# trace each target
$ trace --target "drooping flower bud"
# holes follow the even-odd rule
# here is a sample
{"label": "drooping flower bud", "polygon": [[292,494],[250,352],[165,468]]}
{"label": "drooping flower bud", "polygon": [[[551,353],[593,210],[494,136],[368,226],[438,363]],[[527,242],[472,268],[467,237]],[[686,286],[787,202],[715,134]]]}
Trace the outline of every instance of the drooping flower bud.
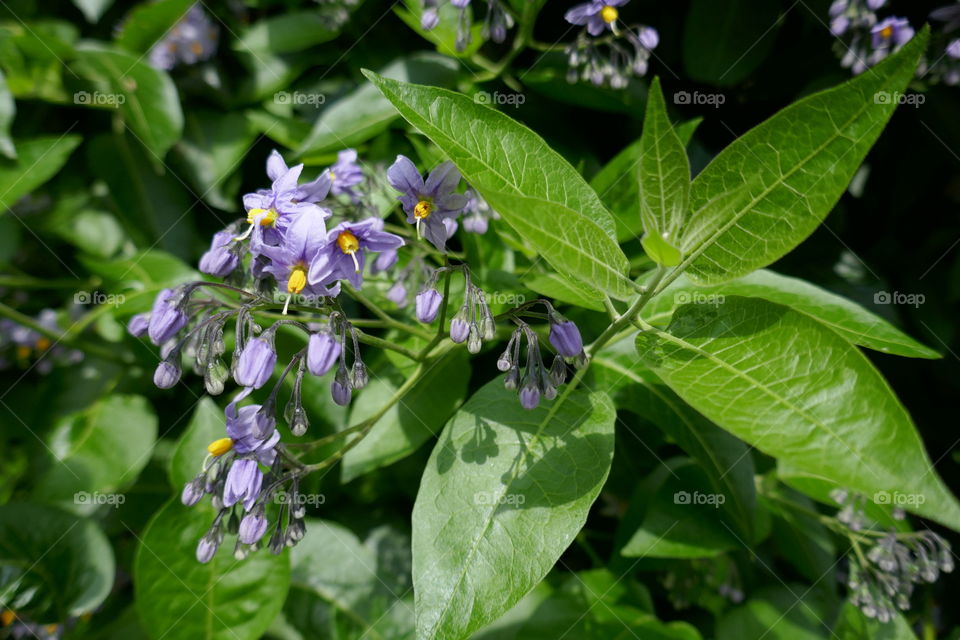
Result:
{"label": "drooping flower bud", "polygon": [[181,496],[181,502],[186,506],[192,506],[198,503],[204,495],[204,485],[203,476],[199,476],[184,485]]}
{"label": "drooping flower bud", "polygon": [[407,297],[407,290],[403,281],[398,281],[386,292],[386,297],[393,302],[400,308],[402,308],[406,306],[408,302]]}
{"label": "drooping flower bud", "polygon": [[240,261],[239,256],[232,248],[233,240],[235,233],[230,230],[224,230],[214,234],[209,250],[203,254],[198,265],[201,272],[221,278],[225,277],[235,270]]}
{"label": "drooping flower bud", "polygon": [[157,295],[152,308],[148,325],[148,334],[152,342],[157,345],[161,345],[165,343],[178,333],[188,322],[189,318],[179,307],[179,298],[173,289],[164,289]]}
{"label": "drooping flower bud", "polygon": [[245,544],[254,544],[262,538],[266,531],[268,523],[262,507],[258,507],[252,512],[244,516],[239,525],[238,534],[239,541]]}
{"label": "drooping flower bud", "polygon": [[550,342],[560,355],[567,357],[578,357],[583,351],[583,345],[581,336],[579,330],[575,324],[571,321],[565,319],[558,322],[551,322],[549,338]]}
{"label": "drooping flower bud", "polygon": [[463,343],[469,336],[470,331],[469,314],[469,308],[465,303],[460,309],[451,321],[450,328],[450,337],[453,342],[458,343]]}
{"label": "drooping flower bud", "polygon": [[150,315],[149,313],[141,313],[133,316],[130,320],[127,327],[129,333],[135,337],[141,337],[147,334],[149,325]]}
{"label": "drooping flower bud", "polygon": [[161,389],[169,389],[176,385],[180,378],[181,374],[181,370],[176,360],[166,359],[159,363],[155,371],[153,380],[156,386]]}
{"label": "drooping flower bud", "polygon": [[272,343],[272,332],[268,335],[262,336],[249,341],[241,353],[239,360],[234,372],[234,378],[238,385],[245,387],[260,388],[270,379],[277,361],[277,355]]}
{"label": "drooping flower bud", "polygon": [[324,376],[332,367],[336,363],[341,351],[340,345],[333,335],[323,332],[311,334],[308,342],[307,359],[307,367],[312,374],[318,376]]}
{"label": "drooping flower bud", "polygon": [[442,294],[436,289],[431,287],[417,294],[416,299],[416,315],[418,320],[423,323],[430,323],[434,321],[438,314],[443,298]]}

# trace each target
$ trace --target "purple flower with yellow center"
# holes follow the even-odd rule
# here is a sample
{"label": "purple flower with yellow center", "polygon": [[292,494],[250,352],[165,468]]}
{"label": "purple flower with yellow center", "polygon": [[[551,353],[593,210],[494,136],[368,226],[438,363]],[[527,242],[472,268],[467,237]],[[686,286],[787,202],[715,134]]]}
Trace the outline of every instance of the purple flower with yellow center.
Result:
{"label": "purple flower with yellow center", "polygon": [[885,49],[887,50],[900,47],[910,40],[914,35],[914,30],[906,19],[891,16],[878,23],[871,29],[872,45],[874,49]]}
{"label": "purple flower with yellow center", "polygon": [[308,211],[298,216],[291,222],[279,244],[275,246],[266,245],[262,247],[262,253],[270,259],[270,264],[262,270],[273,275],[280,289],[292,295],[287,297],[287,305],[293,295],[304,295],[316,298],[322,296],[332,297],[339,294],[339,283],[334,283],[330,287],[316,281],[308,282],[308,276],[314,256],[323,248],[327,235],[324,213],[317,211]]}
{"label": "purple flower with yellow center", "polygon": [[400,154],[393,165],[388,169],[387,176],[391,185],[403,194],[399,198],[407,215],[407,222],[416,224],[418,236],[423,236],[441,251],[445,250],[446,240],[452,233],[446,223],[459,215],[468,202],[466,196],[454,192],[460,181],[460,173],[450,161],[443,163],[432,170],[425,181],[411,160]]}
{"label": "purple flower with yellow center", "polygon": [[324,218],[331,215],[331,211],[314,204],[326,198],[331,186],[331,181],[328,172],[323,172],[315,181],[302,185],[297,184],[303,168],[303,163],[289,168],[278,152],[274,150],[267,160],[267,175],[273,181],[270,189],[247,194],[242,198],[247,214],[247,223],[251,225],[248,230],[240,239],[252,234],[251,241],[251,250],[255,255],[260,253],[263,245],[277,245],[285,231],[300,214],[317,214]]}
{"label": "purple flower with yellow center", "polygon": [[589,35],[600,36],[607,28],[616,32],[616,23],[619,17],[619,12],[616,7],[624,5],[629,0],[593,0],[583,4],[577,5],[567,11],[564,17],[567,22],[576,25],[586,25]]}
{"label": "purple flower with yellow center", "polygon": [[327,241],[315,254],[311,262],[308,277],[309,282],[317,285],[334,283],[341,279],[348,280],[356,289],[362,285],[362,274],[367,252],[378,252],[395,250],[404,244],[403,239],[394,234],[383,231],[384,221],[374,216],[358,223],[342,222],[332,229],[327,235]]}
{"label": "purple flower with yellow center", "polygon": [[224,230],[214,234],[209,250],[202,255],[199,264],[200,271],[207,274],[222,278],[234,271],[239,264],[240,260],[238,253],[232,250],[234,235],[230,230]]}
{"label": "purple flower with yellow center", "polygon": [[362,169],[357,162],[357,152],[353,149],[345,149],[338,153],[336,163],[327,169],[332,184],[330,192],[334,195],[347,195],[356,201],[358,196],[353,188],[362,182],[364,178]]}

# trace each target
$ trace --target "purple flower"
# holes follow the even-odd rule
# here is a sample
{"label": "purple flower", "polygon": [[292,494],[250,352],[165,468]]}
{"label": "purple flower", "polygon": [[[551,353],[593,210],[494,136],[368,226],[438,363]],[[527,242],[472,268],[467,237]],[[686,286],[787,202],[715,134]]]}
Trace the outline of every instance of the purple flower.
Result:
{"label": "purple flower", "polygon": [[253,512],[245,515],[241,521],[239,526],[238,537],[241,543],[248,544],[253,544],[262,538],[266,531],[268,523],[262,508],[259,508]]}
{"label": "purple flower", "polygon": [[357,152],[353,149],[346,149],[339,152],[336,163],[328,168],[329,176],[332,182],[331,191],[333,195],[345,194],[355,201],[359,198],[353,188],[362,182],[364,178],[362,169],[357,162]]}
{"label": "purple flower", "polygon": [[273,345],[273,334],[262,336],[249,341],[241,353],[234,371],[234,378],[238,385],[257,389],[263,386],[270,379],[277,361],[277,354]]}
{"label": "purple flower", "polygon": [[443,297],[436,288],[430,288],[420,292],[416,297],[416,315],[419,321],[423,323],[430,323],[434,321],[439,311]]}
{"label": "purple flower", "polygon": [[161,389],[169,389],[176,385],[180,378],[181,372],[180,368],[175,362],[168,360],[163,360],[158,365],[155,371],[153,380],[155,385]]}
{"label": "purple flower", "polygon": [[955,39],[950,42],[946,48],[946,55],[952,58],[956,59],[960,59],[960,39]]}
{"label": "purple flower", "polygon": [[209,250],[203,254],[198,265],[201,272],[221,278],[225,277],[235,270],[240,261],[239,256],[236,252],[231,250],[230,246],[234,239],[234,234],[230,231],[224,230],[214,234]]}
{"label": "purple flower", "polygon": [[285,231],[300,214],[309,213],[325,218],[332,214],[329,210],[314,204],[326,198],[331,186],[331,181],[328,172],[323,172],[315,181],[302,185],[297,184],[303,168],[302,163],[289,169],[280,154],[274,150],[267,160],[267,175],[273,181],[270,189],[247,194],[242,198],[247,214],[247,221],[251,226],[248,234],[252,233],[250,246],[252,254],[259,254],[263,245],[277,245]]}
{"label": "purple flower", "polygon": [[470,329],[469,323],[458,314],[451,320],[450,329],[450,339],[457,344],[462,343],[469,337]]}
{"label": "purple flower", "polygon": [[337,296],[341,287],[336,283],[328,287],[308,278],[312,260],[323,247],[327,236],[324,213],[316,211],[309,211],[298,215],[288,227],[280,244],[273,246],[263,246],[262,251],[270,260],[270,264],[263,271],[274,276],[280,289],[295,295],[303,294],[314,298],[322,296]]}
{"label": "purple flower", "polygon": [[434,7],[430,7],[423,10],[421,17],[421,28],[425,31],[429,31],[435,28],[439,22],[439,17],[438,10]]}
{"label": "purple flower", "polygon": [[529,383],[524,384],[519,393],[519,398],[521,406],[526,409],[531,410],[537,407],[540,401],[540,391],[537,385],[533,381],[527,382]]}
{"label": "purple flower", "polygon": [[340,223],[329,232],[326,243],[316,251],[311,261],[308,277],[308,281],[313,284],[330,284],[344,278],[357,288],[362,287],[362,275],[366,253],[394,250],[404,244],[403,239],[394,234],[383,231],[384,221],[374,216],[358,223],[346,222]]}
{"label": "purple flower", "polygon": [[349,404],[352,394],[352,390],[349,384],[335,380],[331,385],[331,394],[335,403],[340,406],[345,406]]}
{"label": "purple flower", "polygon": [[878,23],[871,29],[872,45],[874,49],[888,49],[902,46],[912,38],[914,34],[914,30],[906,19],[891,16]]}
{"label": "purple flower", "polygon": [[589,35],[599,36],[607,29],[614,29],[619,13],[616,7],[624,5],[629,0],[592,0],[589,2],[578,5],[567,11],[564,17],[567,22],[577,25],[586,25]]}
{"label": "purple flower", "polygon": [[307,356],[307,367],[312,374],[318,376],[324,376],[332,367],[336,363],[341,351],[340,344],[333,335],[324,332],[312,333],[308,341]]}
{"label": "purple flower", "polygon": [[236,459],[231,466],[226,477],[223,498],[224,506],[229,507],[242,501],[245,511],[250,511],[258,497],[262,486],[263,474],[256,460],[252,459]]}
{"label": "purple flower", "polygon": [[189,9],[185,15],[149,52],[149,64],[155,68],[169,70],[178,64],[193,64],[211,58],[216,51],[218,38],[218,27],[197,4]]}
{"label": "purple flower", "polygon": [[371,266],[370,271],[372,275],[389,270],[389,269],[395,265],[398,260],[398,252],[395,250],[388,250],[380,253],[376,258]]}
{"label": "purple flower", "polygon": [[568,320],[563,320],[559,322],[551,323],[549,337],[550,342],[559,354],[565,357],[575,357],[580,355],[583,351],[582,337],[575,323]]}
{"label": "purple flower", "polygon": [[468,202],[464,210],[463,225],[464,231],[469,233],[484,234],[487,232],[490,218],[496,220],[500,218],[499,214],[491,208],[486,201],[470,188],[465,194],[468,198]]}
{"label": "purple flower", "polygon": [[466,196],[454,192],[460,182],[460,173],[451,162],[444,162],[433,170],[425,181],[412,162],[407,157],[399,155],[393,165],[388,169],[387,176],[391,186],[402,193],[399,198],[407,215],[407,222],[416,224],[418,233],[425,237],[440,250],[444,252],[446,241],[450,234],[448,228],[445,224],[446,219],[456,217],[467,204]]}
{"label": "purple flower", "polygon": [[186,506],[192,506],[198,503],[204,494],[204,485],[199,478],[195,478],[187,483],[185,485],[181,495],[181,502]]}
{"label": "purple flower", "polygon": [[141,313],[133,316],[130,320],[127,327],[130,334],[135,337],[141,337],[146,334],[149,326],[150,314],[148,313]]}
{"label": "purple flower", "polygon": [[219,546],[218,542],[211,535],[204,535],[199,542],[196,551],[196,558],[199,562],[204,564],[209,562],[213,558],[217,551]]}
{"label": "purple flower", "polygon": [[404,308],[408,304],[407,295],[407,288],[402,280],[396,282],[386,293],[386,297],[400,308]]}
{"label": "purple flower", "polygon": [[238,409],[236,405],[251,393],[252,389],[246,388],[239,393],[225,409],[226,427],[226,432],[231,441],[232,448],[238,455],[252,455],[265,465],[271,465],[275,458],[275,447],[280,438],[280,434],[275,428],[275,420],[273,416],[263,411],[261,405],[248,405]]}
{"label": "purple flower", "polygon": [[165,343],[178,333],[188,323],[188,316],[179,307],[179,298],[173,289],[164,289],[157,295],[152,308],[148,325],[148,334],[152,342],[157,345]]}

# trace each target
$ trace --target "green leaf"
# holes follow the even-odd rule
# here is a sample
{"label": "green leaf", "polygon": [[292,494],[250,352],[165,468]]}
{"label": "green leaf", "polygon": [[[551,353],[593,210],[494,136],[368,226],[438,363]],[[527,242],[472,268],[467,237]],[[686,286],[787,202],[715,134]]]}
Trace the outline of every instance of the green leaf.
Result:
{"label": "green leaf", "polygon": [[[632,179],[641,161],[642,136],[625,148],[604,166],[591,180],[590,184],[615,217],[617,241],[624,242],[639,237],[643,231],[642,222],[637,213],[640,207],[639,180]],[[685,147],[688,143],[702,119],[698,118],[677,125],[674,130]]]}
{"label": "green leaf", "polygon": [[640,214],[645,232],[671,245],[676,245],[677,236],[688,216],[688,209],[690,185],[690,168],[684,145],[673,129],[668,117],[659,79],[655,78],[650,89],[640,145],[640,164],[634,171],[639,184]]}
{"label": "green leaf", "polygon": [[832,533],[820,520],[810,514],[817,512],[813,501],[798,492],[782,486],[775,485],[760,494],[760,504],[774,515],[772,522],[772,539],[780,555],[797,570],[799,574],[806,578],[813,584],[823,581],[827,584],[836,583],[835,570],[837,565],[836,550]]}
{"label": "green leaf", "polygon": [[16,160],[16,149],[10,135],[10,129],[16,113],[16,108],[14,99],[7,84],[6,79],[2,71],[0,71],[0,154],[12,160]]}
{"label": "green leaf", "polygon": [[827,640],[830,636],[830,631],[824,620],[829,618],[822,603],[818,602],[808,586],[793,584],[765,588],[752,596],[748,602],[729,611],[717,623],[716,640]]}
{"label": "green leaf", "polygon": [[34,497],[39,500],[68,502],[81,508],[98,506],[97,495],[114,493],[132,484],[149,460],[157,434],[157,419],[152,408],[144,397],[132,395],[112,395],[101,400],[85,411],[61,419],[47,439],[47,446],[52,458],[47,465],[47,471],[38,479]]}
{"label": "green leaf", "polygon": [[690,203],[693,213],[679,246],[685,258],[680,266],[697,282],[714,283],[732,279],[767,265],[789,252],[812,232],[828,214],[843,192],[895,109],[897,100],[881,100],[883,94],[893,95],[904,92],[926,47],[930,29],[924,29],[899,51],[871,69],[838,87],[812,95],[788,106],[729,145],[693,180]]}
{"label": "green leaf", "polygon": [[95,523],[50,507],[33,504],[7,504],[0,507],[0,608],[13,610],[41,623],[54,623],[94,611],[110,593],[114,578],[114,555],[107,538]]}
{"label": "green leaf", "polygon": [[[193,108],[186,116],[184,136],[175,147],[176,157],[184,167],[183,175],[196,187],[196,191],[212,206],[228,211],[236,210],[240,203],[237,197],[240,177],[236,172],[257,135],[256,129],[243,114],[234,112],[226,113]],[[237,180],[227,180],[234,175]]]}
{"label": "green leaf", "polygon": [[16,146],[18,156],[16,161],[0,160],[0,212],[5,213],[23,196],[33,191],[52,177],[61,169],[81,140],[80,136],[74,135],[42,137],[17,141]]}
{"label": "green leaf", "polygon": [[[372,85],[364,84],[328,106],[316,121],[310,133],[297,150],[299,156],[333,152],[365,142],[385,130],[398,115],[397,110]],[[422,54],[395,61],[381,71],[381,75],[398,80],[426,83],[436,85],[446,85],[454,82],[458,69],[455,61],[433,54]]]}
{"label": "green leaf", "polygon": [[726,87],[736,85],[748,76],[766,60],[782,21],[780,15],[781,7],[779,3],[762,0],[733,0],[725,5],[722,12],[716,11],[716,4],[710,0],[694,0],[688,10],[683,36],[683,63],[689,77],[698,82]]}
{"label": "green leaf", "polygon": [[587,286],[571,278],[565,278],[551,272],[545,272],[531,275],[523,279],[523,284],[535,292],[562,302],[579,306],[596,311],[604,311],[604,305],[600,300],[602,295]]}
{"label": "green leaf", "polygon": [[226,436],[224,411],[209,397],[205,395],[197,404],[190,422],[178,441],[170,460],[169,476],[174,489],[179,490],[200,473],[204,460],[208,454],[207,447],[211,442]]}
{"label": "green leaf", "polygon": [[872,497],[879,490],[921,496],[908,509],[960,531],[960,505],[936,475],[911,419],[885,381],[862,353],[840,336],[805,315],[766,301],[730,296],[720,306],[690,304],[679,308],[666,332],[651,328],[637,336],[637,349],[641,359],[683,399],[709,419],[764,452],[788,462],[802,470],[835,480],[838,484]]}
{"label": "green leaf", "polygon": [[[457,351],[435,363],[418,383],[376,423],[369,434],[344,456],[342,466],[342,478],[345,483],[358,476],[401,459],[414,452],[432,436],[437,435],[453,412],[465,398],[470,372],[467,355],[462,351]],[[396,369],[397,375],[392,377],[383,376],[373,380],[361,391],[350,415],[349,424],[357,424],[375,414],[396,391],[414,367],[405,367]]]}
{"label": "green leaf", "polygon": [[413,549],[418,637],[422,640],[460,640],[507,611],[544,577],[583,525],[609,471],[613,453],[615,411],[606,394],[572,391],[529,412],[519,405],[515,392],[504,390],[502,376],[482,387],[448,423],[424,471],[413,515]]}
{"label": "green leaf", "polygon": [[[183,128],[183,116],[176,87],[166,73],[150,66],[140,56],[92,43],[77,46],[77,72],[93,82],[101,94],[105,94],[120,113],[131,131],[145,147],[149,149],[157,161],[161,161],[168,149],[180,138]],[[88,93],[84,104],[97,107],[95,98],[98,93]]]}
{"label": "green leaf", "polygon": [[[311,615],[290,615],[291,603],[287,603],[288,619],[312,637],[342,637],[373,640],[412,637],[414,624],[413,604],[410,589],[409,539],[387,528],[375,529],[364,543],[348,529],[334,522],[316,519],[306,519],[307,535],[292,551],[292,586],[297,591],[304,591],[320,602],[305,602],[295,609],[318,608],[326,611],[326,616],[310,611]],[[299,618],[309,618],[342,622],[337,628],[348,627],[340,636],[334,636],[331,629],[308,627]],[[401,555],[392,562],[387,555]]]}
{"label": "green leaf", "polygon": [[157,0],[156,2],[140,4],[132,10],[122,24],[115,38],[116,45],[132,53],[145,54],[170,31],[172,27],[180,21],[195,2],[191,0]]}
{"label": "green leaf", "polygon": [[887,353],[909,357],[928,358],[940,358],[940,354],[906,335],[882,318],[853,302],[803,280],[781,275],[768,270],[759,270],[741,278],[718,285],[698,286],[682,275],[643,309],[642,316],[653,324],[667,321],[679,305],[693,302],[703,304],[721,304],[725,296],[732,295],[755,297],[790,307],[813,318],[854,344]]}
{"label": "green leaf", "polygon": [[606,346],[594,360],[598,387],[608,390],[614,398],[618,406],[632,411],[653,423],[687,453],[695,459],[709,478],[709,485],[714,493],[725,495],[721,507],[725,520],[729,520],[729,526],[746,541],[756,540],[755,511],[754,465],[746,445],[693,410],[652,373],[638,366],[638,358],[629,339]]}
{"label": "green leaf", "polygon": [[689,459],[667,460],[643,485],[646,502],[641,524],[619,552],[626,557],[681,558],[708,558],[738,548],[741,544],[721,509],[728,498],[724,492],[715,492],[706,473]]}
{"label": "green leaf", "polygon": [[627,258],[616,243],[613,218],[577,171],[532,131],[503,114],[463,95],[446,90],[394,81],[365,70],[365,75],[390,100],[405,119],[424,133],[457,165],[464,177],[521,237],[557,271],[623,299],[631,295]]}
{"label": "green leaf", "polygon": [[334,16],[320,10],[287,12],[258,21],[245,30],[233,44],[235,50],[257,53],[262,52],[277,54],[296,52],[334,39],[339,33],[344,23],[344,18],[335,19]]}
{"label": "green leaf", "polygon": [[186,508],[175,498],[157,512],[140,538],[134,569],[135,602],[143,625],[154,640],[255,640],[267,629],[282,607],[290,582],[289,554],[274,556],[262,548],[241,562],[233,558],[233,542],[227,541],[208,564],[200,564],[195,557],[196,544],[212,523],[215,513],[206,503]]}

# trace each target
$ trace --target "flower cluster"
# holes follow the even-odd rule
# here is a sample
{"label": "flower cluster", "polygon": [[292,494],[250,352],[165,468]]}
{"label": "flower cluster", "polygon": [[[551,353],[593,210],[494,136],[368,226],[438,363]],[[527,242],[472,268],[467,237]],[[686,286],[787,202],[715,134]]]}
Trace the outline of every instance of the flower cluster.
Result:
{"label": "flower cluster", "polygon": [[[229,533],[238,535],[233,554],[241,559],[264,542],[274,554],[297,543],[304,535],[304,508],[294,500],[275,507],[277,495],[297,496],[300,479],[312,470],[281,444],[277,413],[280,389],[289,376],[292,390],[281,416],[294,437],[304,436],[310,426],[301,398],[305,375],[330,376],[330,393],[335,404],[349,405],[354,391],[365,387],[370,376],[359,351],[361,342],[383,346],[389,342],[358,330],[341,307],[342,294],[361,300],[365,276],[393,281],[386,297],[405,307],[408,288],[417,290],[415,316],[422,323],[445,322],[446,303],[436,284],[442,275],[448,292],[451,273],[464,274],[464,303],[449,321],[449,338],[475,353],[497,336],[496,320],[481,289],[472,282],[467,264],[450,264],[447,242],[458,229],[461,213],[465,230],[483,234],[497,215],[473,190],[460,193],[461,175],[451,162],[441,163],[424,177],[409,158],[401,155],[385,172],[410,227],[395,227],[409,238],[388,231],[386,221],[372,212],[373,183],[359,163],[355,150],[346,150],[313,180],[302,181],[303,165],[288,166],[278,152],[271,152],[265,167],[271,185],[242,197],[246,216],[214,234],[209,250],[200,258],[200,271],[224,281],[199,281],[161,290],[149,311],[132,317],[127,328],[134,336],[146,336],[160,348],[161,360],[154,373],[154,384],[165,389],[179,384],[185,359],[202,378],[209,395],[223,394],[230,377],[240,389],[225,408],[225,436],[211,443],[202,470],[183,488],[182,503],[192,506],[209,494],[218,514],[196,549],[198,561],[209,562]],[[579,330],[544,301],[552,343],[559,353],[549,371],[542,365],[536,334],[519,316],[532,305],[523,305],[507,314],[520,326],[510,344],[514,351],[522,331],[528,342],[528,357],[521,380],[518,364],[507,367],[507,386],[520,387],[520,404],[533,409],[541,397],[552,398],[566,375],[563,357],[584,358]],[[279,360],[276,343],[281,331],[306,334],[306,345],[294,354],[271,385]],[[226,362],[228,326],[233,328],[233,350]],[[399,250],[409,243],[410,255],[399,268]],[[250,397],[262,388],[267,397],[260,404]],[[270,326],[260,326],[264,318],[274,318]],[[444,264],[431,266],[439,253]]]}
{"label": "flower cluster", "polygon": [[831,33],[839,38],[836,48],[841,57],[841,64],[845,67],[850,68],[855,75],[861,73],[867,68],[874,65],[906,44],[914,36],[914,30],[905,18],[891,16],[880,20],[875,12],[886,5],[887,0],[835,0],[829,9]]}
{"label": "flower cluster", "polygon": [[[0,324],[0,370],[14,364],[22,368],[30,367],[41,374],[49,373],[56,364],[74,364],[83,358],[82,352],[64,347],[53,342],[50,338],[36,330],[7,319],[1,319]],[[43,309],[35,319],[36,325],[60,334],[62,331],[58,323],[57,312],[51,309]]]}
{"label": "flower cluster", "polygon": [[930,15],[931,19],[943,24],[940,44],[943,48],[941,54],[935,57],[933,64],[924,71],[924,78],[931,82],[941,82],[950,86],[960,85],[960,38],[957,38],[955,33],[960,27],[960,3],[956,3],[934,10]]}
{"label": "flower cluster", "polygon": [[[865,528],[867,520],[864,513],[865,497],[838,488],[831,493],[831,498],[842,506],[835,520],[850,528],[850,541],[856,553],[851,555],[847,580],[851,602],[860,608],[864,615],[887,623],[899,612],[909,609],[911,596],[917,584],[932,583],[938,579],[941,572],[948,573],[954,569],[954,563],[949,543],[933,531],[925,530],[914,532],[880,531]],[[896,518],[901,519],[906,516],[900,508],[893,511]],[[860,548],[865,545],[867,549],[865,553]]]}
{"label": "flower cluster", "polygon": [[643,77],[646,73],[652,52],[659,43],[659,35],[656,29],[645,25],[621,25],[619,8],[629,0],[591,0],[568,10],[564,18],[571,24],[584,26],[576,41],[565,48],[569,69],[567,77],[569,82],[588,81],[597,86],[607,85],[617,89],[626,87],[631,76]]}
{"label": "flower cluster", "polygon": [[[508,30],[514,26],[515,22],[507,7],[499,0],[486,0],[486,12],[481,33],[483,39],[501,43],[505,41]],[[458,10],[457,31],[455,47],[461,53],[471,44],[473,23],[471,11],[471,0],[450,0],[450,4]],[[436,28],[440,20],[439,9],[441,0],[423,0],[421,19],[421,28],[426,31],[430,31]]]}
{"label": "flower cluster", "polygon": [[180,64],[189,65],[210,59],[216,51],[219,33],[218,27],[207,15],[199,5],[193,5],[181,20],[172,27],[165,37],[155,44],[149,53],[148,59],[151,66],[164,70],[169,70]]}

